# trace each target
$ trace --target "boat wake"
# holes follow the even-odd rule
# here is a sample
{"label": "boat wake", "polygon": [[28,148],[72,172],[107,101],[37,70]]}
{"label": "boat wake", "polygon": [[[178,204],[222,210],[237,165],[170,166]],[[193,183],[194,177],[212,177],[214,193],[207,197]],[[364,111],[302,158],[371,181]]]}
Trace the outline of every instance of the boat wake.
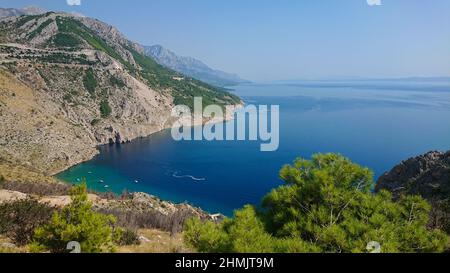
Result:
{"label": "boat wake", "polygon": [[179,179],[183,179],[188,178],[194,181],[206,181],[206,178],[197,178],[191,175],[178,175],[178,172],[174,172],[176,173],[173,173],[172,177]]}

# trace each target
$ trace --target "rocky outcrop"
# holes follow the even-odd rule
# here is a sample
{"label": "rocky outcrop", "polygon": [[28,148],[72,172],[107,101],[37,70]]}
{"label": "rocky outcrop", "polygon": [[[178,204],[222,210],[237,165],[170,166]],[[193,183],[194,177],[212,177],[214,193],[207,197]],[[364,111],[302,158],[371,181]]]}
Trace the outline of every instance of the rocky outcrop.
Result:
{"label": "rocky outcrop", "polygon": [[210,218],[209,214],[200,209],[187,204],[176,204],[169,202],[161,200],[154,196],[140,192],[128,194],[130,195],[125,198],[106,201],[99,199],[99,201],[94,203],[97,209],[106,210],[112,210],[119,209],[125,211],[131,211],[137,213],[141,213],[156,212],[162,215],[169,215],[174,214],[180,211],[186,211],[190,214],[196,217],[203,219]]}
{"label": "rocky outcrop", "polygon": [[377,191],[384,189],[390,191],[397,197],[402,194],[409,194],[420,195],[426,199],[441,198],[446,198],[450,197],[450,151],[446,153],[438,152],[435,151],[404,161],[400,164],[379,178],[376,188]]}
{"label": "rocky outcrop", "polygon": [[438,228],[443,230],[450,234],[450,152],[445,153],[439,152],[428,152],[430,153],[413,158],[407,160],[395,167],[389,172],[380,177],[375,191],[386,190],[392,192],[395,199],[399,198],[403,195],[417,195],[421,196],[431,204],[432,208],[430,215],[430,220],[429,224],[430,228]]}
{"label": "rocky outcrop", "polygon": [[11,191],[5,190],[1,190],[0,188],[0,204],[4,203],[8,203],[25,199],[27,198],[27,195],[20,192]]}

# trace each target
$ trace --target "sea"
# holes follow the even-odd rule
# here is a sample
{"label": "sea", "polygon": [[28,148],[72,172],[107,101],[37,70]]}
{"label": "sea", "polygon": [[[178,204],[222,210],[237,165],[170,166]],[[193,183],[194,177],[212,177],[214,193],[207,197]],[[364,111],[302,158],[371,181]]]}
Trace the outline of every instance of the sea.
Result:
{"label": "sea", "polygon": [[57,175],[61,180],[74,184],[86,181],[90,189],[102,192],[109,191],[119,194],[125,190],[133,192],[145,192],[165,200],[178,203],[185,202],[201,208],[211,213],[220,213],[230,216],[237,209],[247,204],[259,205],[263,197],[273,189],[284,184],[279,177],[280,168],[300,157],[308,159],[316,153],[338,153],[365,167],[374,171],[374,180],[403,160],[434,150],[450,151],[450,79],[444,78],[425,79],[411,78],[395,80],[338,80],[316,81],[287,81],[245,84],[231,87],[233,93],[241,97],[247,105],[264,106],[279,106],[279,149],[272,152],[261,152],[261,141],[242,140],[228,141],[174,141],[170,129],[121,145],[107,145],[99,147],[100,154],[91,160]]}

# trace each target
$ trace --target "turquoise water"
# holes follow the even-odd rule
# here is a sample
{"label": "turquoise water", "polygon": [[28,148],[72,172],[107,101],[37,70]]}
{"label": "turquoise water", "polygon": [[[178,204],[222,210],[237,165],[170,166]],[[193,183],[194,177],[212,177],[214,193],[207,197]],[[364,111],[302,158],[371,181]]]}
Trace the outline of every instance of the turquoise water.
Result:
{"label": "turquoise water", "polygon": [[279,169],[299,156],[309,158],[313,153],[330,152],[341,153],[359,164],[372,168],[376,177],[389,170],[403,159],[432,150],[450,150],[450,82],[446,80],[410,81],[299,82],[289,82],[270,84],[252,84],[235,87],[235,93],[251,104],[280,104],[280,148],[277,152],[261,153],[259,142],[242,141],[228,142],[173,142],[169,130],[124,145],[100,146],[100,155],[90,161],[72,168],[57,177],[71,183],[77,183],[85,177],[90,188],[99,191],[112,191],[120,194],[124,189],[146,192],[174,202],[187,202],[211,212],[219,212],[230,215],[233,210],[249,203],[257,204],[265,194],[282,183],[278,177]]}

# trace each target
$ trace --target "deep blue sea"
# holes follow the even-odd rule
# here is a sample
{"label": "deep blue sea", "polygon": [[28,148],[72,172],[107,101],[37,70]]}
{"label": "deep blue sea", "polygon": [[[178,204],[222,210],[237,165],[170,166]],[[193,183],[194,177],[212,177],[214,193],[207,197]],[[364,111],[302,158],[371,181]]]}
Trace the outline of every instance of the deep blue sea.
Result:
{"label": "deep blue sea", "polygon": [[248,203],[259,204],[261,198],[273,188],[281,185],[278,174],[281,167],[299,157],[309,158],[313,153],[341,153],[356,162],[372,169],[377,177],[404,159],[432,150],[450,150],[450,79],[423,80],[412,79],[401,81],[328,81],[282,82],[267,84],[250,84],[233,87],[235,93],[244,99],[247,104],[268,105],[280,105],[280,146],[277,152],[260,152],[260,143],[251,141],[215,142],[200,141],[192,142],[172,140],[169,130],[126,144],[100,147],[100,155],[90,161],[74,167],[57,176],[70,183],[77,183],[86,177],[89,188],[99,191],[110,191],[121,193],[124,189],[146,192],[166,200],[177,202],[187,202],[200,207],[212,213],[220,212],[229,215],[236,209]]}

